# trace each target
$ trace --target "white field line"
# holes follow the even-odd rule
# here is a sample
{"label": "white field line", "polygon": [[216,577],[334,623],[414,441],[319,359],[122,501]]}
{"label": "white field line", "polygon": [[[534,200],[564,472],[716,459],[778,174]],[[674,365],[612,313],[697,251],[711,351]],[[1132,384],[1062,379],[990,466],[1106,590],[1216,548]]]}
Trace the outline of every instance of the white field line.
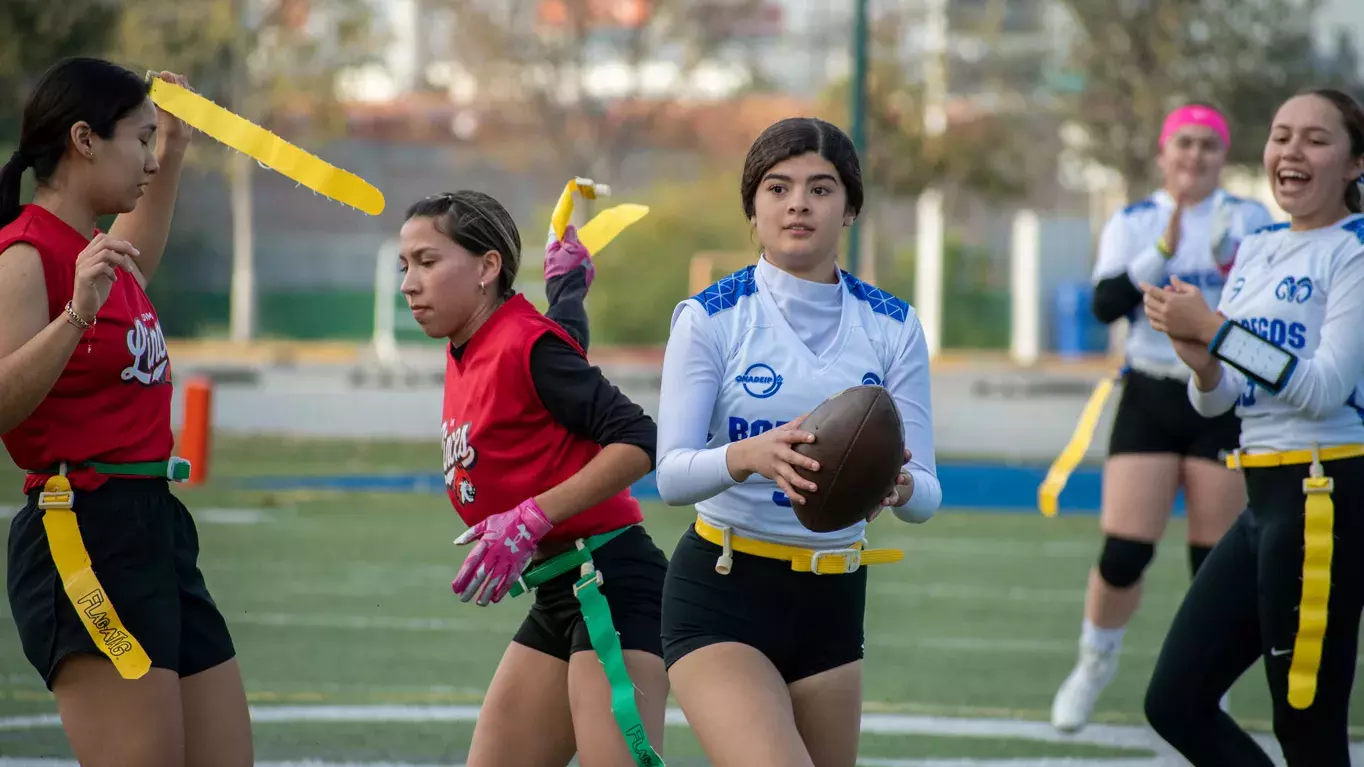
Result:
{"label": "white field line", "polygon": [[[1141,760],[1074,760],[995,760],[986,762],[965,760],[861,760],[868,767],[1038,767],[1063,766],[1109,767],[1169,764],[1170,751],[1147,727],[1092,725],[1071,736],[1057,732],[1048,723],[1002,719],[980,719],[882,714],[865,714],[862,719],[862,733],[905,736],[921,735],[974,738],[1025,740],[1061,744],[1081,744],[1152,751],[1156,753]],[[322,722],[473,722],[480,711],[478,706],[377,706],[252,706],[252,721],[258,723]],[[16,731],[60,727],[60,721],[54,714],[0,718],[0,731]],[[46,760],[26,760],[0,759],[0,767],[66,767],[70,762]],[[1280,756],[1272,737],[1254,733],[1255,739],[1277,760]],[[274,763],[273,767],[340,767],[331,762]],[[672,707],[666,714],[669,726],[687,726],[681,710]],[[1364,760],[1364,742],[1353,747],[1355,758]],[[422,766],[388,763],[386,767],[418,767]],[[371,763],[355,767],[382,767]]]}

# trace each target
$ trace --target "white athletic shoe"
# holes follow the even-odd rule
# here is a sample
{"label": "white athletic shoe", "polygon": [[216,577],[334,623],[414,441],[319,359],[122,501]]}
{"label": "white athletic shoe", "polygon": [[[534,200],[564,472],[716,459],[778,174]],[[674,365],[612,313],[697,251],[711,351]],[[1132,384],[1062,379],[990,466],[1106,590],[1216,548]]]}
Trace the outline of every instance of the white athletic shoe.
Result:
{"label": "white athletic shoe", "polygon": [[1081,729],[1088,723],[1099,696],[1116,674],[1118,666],[1117,651],[1103,652],[1081,640],[1078,663],[1059,689],[1054,699],[1052,711],[1052,725],[1062,732],[1072,733]]}

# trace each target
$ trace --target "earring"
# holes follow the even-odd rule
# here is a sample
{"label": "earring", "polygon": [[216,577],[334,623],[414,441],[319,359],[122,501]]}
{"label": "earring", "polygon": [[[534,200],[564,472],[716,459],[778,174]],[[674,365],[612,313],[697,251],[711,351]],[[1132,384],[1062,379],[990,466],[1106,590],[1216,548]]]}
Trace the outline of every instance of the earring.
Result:
{"label": "earring", "polygon": [[479,287],[480,294],[486,294],[486,286],[485,282],[481,281],[480,280]]}

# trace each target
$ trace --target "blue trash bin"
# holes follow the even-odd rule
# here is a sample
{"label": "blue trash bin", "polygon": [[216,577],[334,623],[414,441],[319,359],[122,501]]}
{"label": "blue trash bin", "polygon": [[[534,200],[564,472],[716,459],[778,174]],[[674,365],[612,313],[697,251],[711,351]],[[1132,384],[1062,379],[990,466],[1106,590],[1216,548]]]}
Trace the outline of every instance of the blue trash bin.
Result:
{"label": "blue trash bin", "polygon": [[1108,346],[1107,328],[1094,317],[1091,306],[1093,291],[1091,283],[1077,281],[1059,284],[1056,288],[1053,297],[1052,323],[1053,349],[1062,358],[1075,358],[1104,353]]}

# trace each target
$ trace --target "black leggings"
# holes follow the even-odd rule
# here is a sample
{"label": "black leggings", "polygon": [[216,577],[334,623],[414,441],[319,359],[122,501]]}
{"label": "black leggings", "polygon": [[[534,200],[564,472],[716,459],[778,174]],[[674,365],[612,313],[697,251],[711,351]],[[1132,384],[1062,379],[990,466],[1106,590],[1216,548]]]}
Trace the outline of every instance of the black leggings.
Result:
{"label": "black leggings", "polygon": [[1147,718],[1158,734],[1197,767],[1269,767],[1273,764],[1259,746],[1219,707],[1219,699],[1256,660],[1263,657],[1273,704],[1273,728],[1289,767],[1350,767],[1347,714],[1355,670],[1361,610],[1364,605],[1364,458],[1324,463],[1327,476],[1334,477],[1334,545],[1327,621],[1315,698],[1308,708],[1298,711],[1288,703],[1288,678],[1297,630],[1304,552],[1304,496],[1301,482],[1309,473],[1306,465],[1244,470],[1250,506],[1215,547],[1191,585],[1168,633],[1148,689],[1145,704]]}

